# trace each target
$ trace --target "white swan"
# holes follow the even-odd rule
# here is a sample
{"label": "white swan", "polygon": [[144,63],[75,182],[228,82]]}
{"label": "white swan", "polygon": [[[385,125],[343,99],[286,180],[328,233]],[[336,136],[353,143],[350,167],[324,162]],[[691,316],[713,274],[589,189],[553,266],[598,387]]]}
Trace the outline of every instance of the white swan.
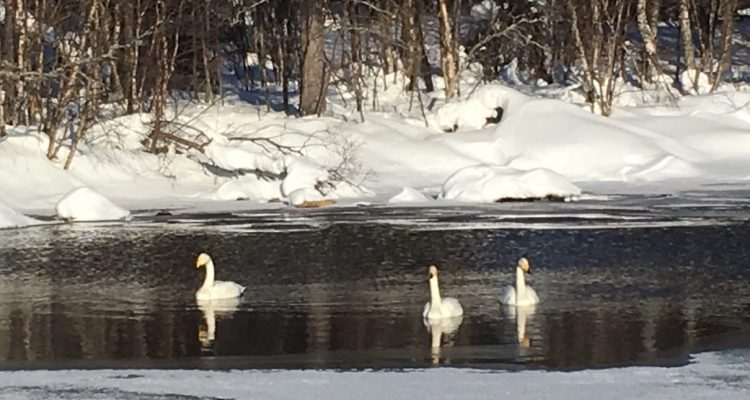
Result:
{"label": "white swan", "polygon": [[209,255],[205,253],[201,253],[196,260],[196,268],[206,266],[206,272],[205,279],[203,284],[196,293],[197,300],[205,300],[222,299],[238,297],[242,295],[246,288],[236,283],[228,281],[214,281],[214,275],[215,275],[213,262]]}
{"label": "white swan", "polygon": [[202,312],[205,320],[205,326],[200,325],[198,331],[198,339],[204,346],[208,346],[215,340],[216,328],[216,317],[229,317],[237,310],[241,300],[237,297],[231,298],[206,300],[197,299],[197,305]]}
{"label": "white swan", "polygon": [[430,287],[431,301],[426,303],[422,312],[423,317],[428,319],[447,318],[455,317],[463,315],[463,310],[458,300],[449,297],[441,298],[439,289],[437,268],[434,266],[430,266],[428,271],[429,283]]}
{"label": "white swan", "polygon": [[501,291],[499,297],[499,301],[504,304],[519,306],[531,305],[539,303],[539,299],[533,288],[525,284],[525,274],[531,273],[531,269],[528,260],[522,257],[518,262],[516,269],[516,283],[515,287],[511,285],[504,287]]}

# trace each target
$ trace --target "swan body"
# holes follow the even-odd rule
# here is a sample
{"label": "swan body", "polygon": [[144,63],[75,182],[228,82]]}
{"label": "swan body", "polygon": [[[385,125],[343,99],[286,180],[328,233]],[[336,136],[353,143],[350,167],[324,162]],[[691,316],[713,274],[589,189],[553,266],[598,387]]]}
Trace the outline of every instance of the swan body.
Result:
{"label": "swan body", "polygon": [[207,253],[201,253],[196,260],[196,269],[205,266],[206,270],[206,274],[203,285],[196,291],[196,299],[201,300],[206,300],[225,299],[239,297],[242,295],[246,288],[234,282],[228,281],[216,281],[214,278],[215,274],[213,261]]}
{"label": "swan body", "polygon": [[539,303],[539,299],[534,289],[526,285],[525,280],[525,274],[530,273],[531,269],[528,260],[525,258],[521,258],[516,268],[516,281],[515,288],[513,285],[509,285],[501,289],[499,297],[499,301],[504,304],[516,306],[524,306],[533,305]]}
{"label": "swan body", "polygon": [[429,268],[429,279],[431,300],[425,304],[422,314],[423,318],[429,319],[450,318],[464,315],[462,307],[457,299],[449,297],[443,298],[441,297],[438,283],[437,269],[434,265]]}

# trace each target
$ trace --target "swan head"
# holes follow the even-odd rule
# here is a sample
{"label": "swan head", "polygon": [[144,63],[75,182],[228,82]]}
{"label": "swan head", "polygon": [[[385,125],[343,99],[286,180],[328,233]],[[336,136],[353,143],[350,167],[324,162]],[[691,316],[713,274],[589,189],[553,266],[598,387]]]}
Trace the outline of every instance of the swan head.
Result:
{"label": "swan head", "polygon": [[436,278],[438,274],[438,272],[436,266],[432,265],[434,266],[430,266],[428,270],[428,277],[429,279]]}
{"label": "swan head", "polygon": [[524,257],[522,257],[518,262],[518,268],[519,268],[524,272],[528,274],[532,273],[531,272],[531,269],[529,261]]}
{"label": "swan head", "polygon": [[197,257],[196,262],[196,268],[199,268],[206,265],[210,262],[211,262],[211,259],[209,255],[205,253],[202,253]]}

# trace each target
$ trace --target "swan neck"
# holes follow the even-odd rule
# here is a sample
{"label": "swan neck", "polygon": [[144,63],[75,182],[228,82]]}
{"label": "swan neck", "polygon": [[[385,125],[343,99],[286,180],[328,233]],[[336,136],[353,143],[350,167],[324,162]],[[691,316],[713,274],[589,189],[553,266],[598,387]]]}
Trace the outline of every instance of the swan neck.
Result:
{"label": "swan neck", "polygon": [[525,295],[525,291],[526,287],[525,283],[524,272],[521,268],[517,267],[516,272],[516,297],[519,298],[523,298]]}
{"label": "swan neck", "polygon": [[429,283],[430,283],[431,305],[433,307],[440,307],[442,301],[439,288],[437,276],[430,278]]}
{"label": "swan neck", "polygon": [[205,264],[206,273],[204,281],[202,288],[207,289],[213,287],[214,283],[214,275],[215,277],[214,266],[212,260],[210,260]]}

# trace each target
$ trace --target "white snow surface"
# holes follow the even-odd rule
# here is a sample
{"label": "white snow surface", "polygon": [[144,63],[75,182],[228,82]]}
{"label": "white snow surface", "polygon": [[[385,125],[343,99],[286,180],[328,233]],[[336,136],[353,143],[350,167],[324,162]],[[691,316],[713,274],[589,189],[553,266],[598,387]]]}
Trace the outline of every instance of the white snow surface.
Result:
{"label": "white snow surface", "polygon": [[428,202],[432,200],[422,193],[413,188],[405,187],[402,191],[390,198],[387,202],[391,204],[420,202]]}
{"label": "white snow surface", "polygon": [[22,227],[39,223],[39,221],[24,215],[15,210],[1,202],[0,203],[0,229],[9,228]]}
{"label": "white snow surface", "polygon": [[374,400],[427,399],[594,399],[609,400],[632,399],[650,400],[719,398],[724,400],[747,399],[750,394],[750,360],[746,351],[738,354],[724,353],[705,353],[696,355],[693,363],[680,367],[634,367],[567,372],[527,371],[510,372],[506,371],[446,368],[389,371],[261,370],[238,371],[139,370],[0,371],[0,399],[54,398],[63,395],[67,398],[116,398],[125,399],[158,396],[165,399],[192,396],[203,398],[280,399],[370,399]]}
{"label": "white snow surface", "polygon": [[[208,137],[189,139],[201,142],[212,140],[203,153],[193,149],[169,147],[166,153],[156,155],[145,152],[141,142],[149,133],[150,115],[140,114],[118,117],[93,127],[78,147],[69,170],[61,168],[70,150],[64,145],[54,161],[46,159],[47,137],[33,128],[9,127],[8,136],[0,140],[0,201],[22,213],[52,214],[60,197],[84,185],[128,209],[198,207],[209,210],[208,202],[222,209],[260,207],[259,203],[279,199],[289,204],[292,193],[336,199],[338,204],[384,203],[404,188],[443,188],[443,198],[432,203],[455,199],[483,202],[523,194],[575,193],[578,186],[597,194],[596,189],[627,182],[628,191],[638,187],[658,187],[661,193],[691,187],[710,188],[714,182],[750,184],[750,93],[723,88],[719,93],[685,96],[670,105],[645,106],[635,101],[631,107],[619,106],[610,118],[592,114],[569,89],[549,87],[521,91],[499,84],[480,84],[475,91],[466,78],[464,83],[473,89],[463,98],[446,103],[439,97],[423,119],[419,109],[408,109],[409,98],[394,84],[378,93],[383,104],[379,111],[365,111],[363,123],[356,112],[331,97],[331,111],[324,117],[298,118],[246,103],[237,97],[228,97],[222,105],[193,104],[174,108],[185,110],[173,119],[193,126]],[[486,177],[485,182],[462,182],[456,179],[462,175]],[[500,123],[488,123],[486,118],[495,116],[499,106],[503,113]]]}
{"label": "white snow surface", "polygon": [[71,221],[95,221],[118,220],[127,219],[131,213],[127,210],[118,206],[102,195],[87,187],[82,187],[74,190],[62,198],[56,205],[56,210],[59,217]]}
{"label": "white snow surface", "polygon": [[536,169],[529,171],[522,171],[507,167],[486,165],[481,165],[461,169],[447,179],[443,186],[441,198],[470,202],[494,202],[504,198],[515,198],[519,199],[534,198],[540,198],[550,195],[568,197],[581,194],[581,190],[562,176],[550,170],[544,169]]}
{"label": "white snow surface", "polygon": [[223,145],[212,143],[205,147],[205,154],[219,167],[229,171],[254,170],[260,170],[275,174],[281,174],[284,169],[283,164],[280,160],[276,160],[260,151],[248,151],[238,147]]}

